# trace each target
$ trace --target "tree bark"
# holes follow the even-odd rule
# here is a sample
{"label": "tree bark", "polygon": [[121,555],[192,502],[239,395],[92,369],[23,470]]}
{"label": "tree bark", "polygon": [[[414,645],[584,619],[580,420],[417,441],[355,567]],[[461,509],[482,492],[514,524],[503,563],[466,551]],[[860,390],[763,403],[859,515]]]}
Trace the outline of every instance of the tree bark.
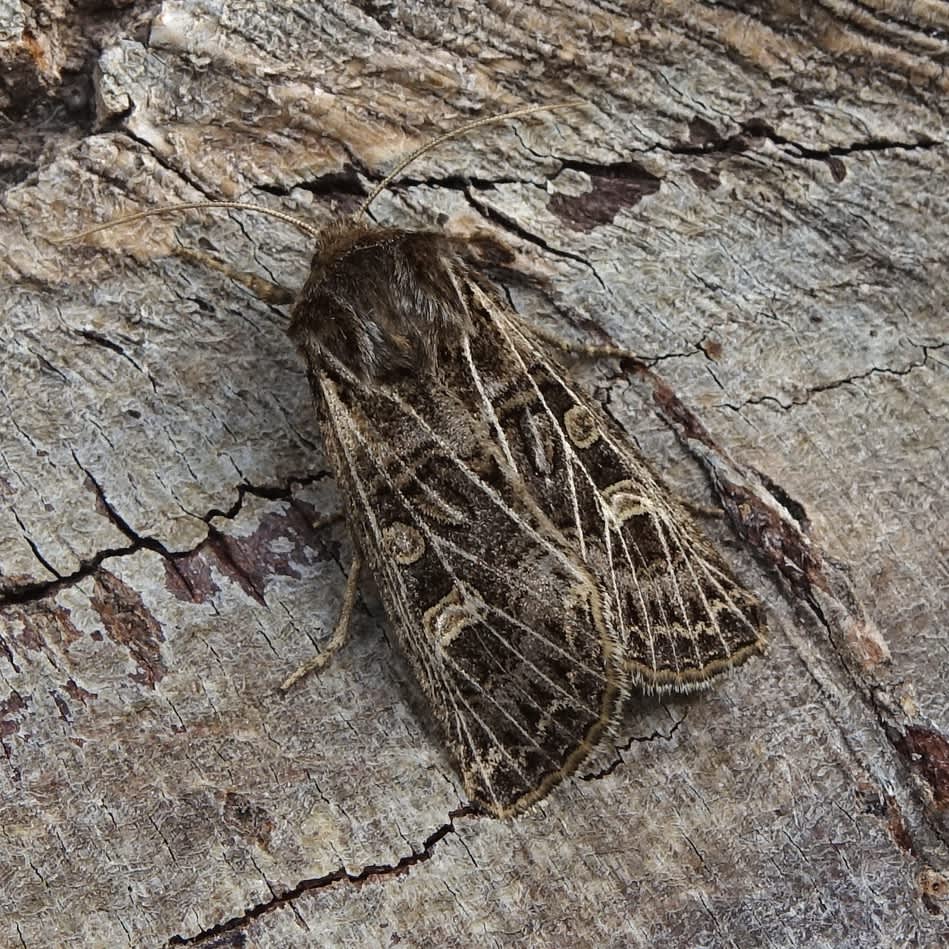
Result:
{"label": "tree bark", "polygon": [[[929,0],[729,5],[682,0],[552,6],[536,2],[166,3],[157,8],[38,5],[0,2],[2,214],[0,380],[7,421],[0,435],[0,765],[2,946],[93,945],[936,946],[947,932],[949,830],[946,277],[949,240],[949,5]],[[577,98],[585,106],[481,129],[424,155],[372,207],[380,223],[436,228],[469,240],[520,313],[548,331],[634,349],[642,363],[578,362],[573,373],[633,434],[644,453],[686,500],[726,511],[704,525],[770,610],[770,652],[695,699],[645,701],[631,712],[615,758],[592,766],[522,817],[502,822],[474,814],[438,739],[418,716],[376,596],[367,587],[356,611],[354,639],[325,672],[284,697],[277,685],[332,634],[351,553],[335,487],[324,458],[303,367],[284,333],[288,309],[263,302],[197,254],[292,289],[303,285],[312,251],[308,237],[273,219],[235,212],[156,217],[63,246],[50,239],[125,213],[179,201],[251,200],[322,226],[347,215],[403,154],[474,116]]]}

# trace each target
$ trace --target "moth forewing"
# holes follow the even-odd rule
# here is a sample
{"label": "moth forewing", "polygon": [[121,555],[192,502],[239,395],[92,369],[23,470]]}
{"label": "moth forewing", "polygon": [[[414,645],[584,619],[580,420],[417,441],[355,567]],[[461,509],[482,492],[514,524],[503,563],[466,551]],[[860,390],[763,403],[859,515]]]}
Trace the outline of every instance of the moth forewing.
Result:
{"label": "moth forewing", "polygon": [[324,432],[348,506],[353,536],[373,572],[400,647],[463,774],[467,792],[494,814],[507,815],[525,807],[578,765],[618,714],[622,671],[593,577],[504,498],[493,478],[492,441],[482,435],[460,440],[460,451],[439,437],[438,428],[454,424],[454,410],[437,380],[427,398],[415,381],[366,383],[330,363],[317,378],[324,404]]}
{"label": "moth forewing", "polygon": [[[518,358],[518,369],[531,379],[538,406],[557,435],[562,454],[550,469],[562,473],[549,501],[552,517],[566,517],[563,529],[576,539],[580,555],[589,563],[608,590],[626,648],[626,663],[634,683],[647,689],[684,691],[699,686],[765,647],[763,611],[757,599],[737,583],[727,565],[638,452],[629,436],[572,381],[542,343],[501,305],[488,308]],[[526,481],[540,494],[539,472],[527,463],[519,467]]]}

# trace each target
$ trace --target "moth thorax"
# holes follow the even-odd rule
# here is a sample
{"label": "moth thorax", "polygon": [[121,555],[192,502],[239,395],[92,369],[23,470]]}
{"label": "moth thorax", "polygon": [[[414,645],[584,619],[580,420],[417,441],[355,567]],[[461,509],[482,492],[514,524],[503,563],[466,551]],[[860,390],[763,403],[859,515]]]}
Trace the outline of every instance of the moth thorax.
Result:
{"label": "moth thorax", "polygon": [[333,368],[334,363],[362,378],[383,379],[401,375],[418,376],[460,351],[463,336],[471,330],[468,287],[471,283],[450,239],[438,234],[350,225],[325,232],[313,257],[310,274],[294,308],[290,331],[314,370]]}

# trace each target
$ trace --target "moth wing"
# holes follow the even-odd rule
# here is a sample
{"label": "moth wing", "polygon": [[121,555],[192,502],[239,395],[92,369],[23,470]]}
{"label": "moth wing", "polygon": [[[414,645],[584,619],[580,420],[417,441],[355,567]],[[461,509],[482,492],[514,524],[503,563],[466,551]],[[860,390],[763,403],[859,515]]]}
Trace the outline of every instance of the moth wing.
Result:
{"label": "moth wing", "polygon": [[619,713],[625,665],[593,573],[513,495],[490,428],[449,379],[432,385],[365,383],[339,365],[328,365],[313,379],[323,405],[323,434],[349,505],[349,523],[355,539],[372,570],[396,637],[460,768],[469,794],[497,816],[515,813],[542,797],[588,755]]}
{"label": "moth wing", "polygon": [[484,389],[496,392],[491,403],[498,422],[498,438],[525,490],[596,577],[615,625],[631,681],[647,690],[690,690],[762,650],[765,642],[763,612],[758,600],[738,583],[727,565],[643,460],[628,434],[573,384],[543,346],[505,309],[484,295],[484,314],[491,326],[474,339],[472,358]]}

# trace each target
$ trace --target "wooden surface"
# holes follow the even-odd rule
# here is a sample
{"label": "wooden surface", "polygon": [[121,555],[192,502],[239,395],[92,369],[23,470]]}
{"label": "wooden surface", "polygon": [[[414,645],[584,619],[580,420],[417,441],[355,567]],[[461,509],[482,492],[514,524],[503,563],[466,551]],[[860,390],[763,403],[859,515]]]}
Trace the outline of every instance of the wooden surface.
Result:
{"label": "wooden surface", "polygon": [[[2,241],[0,512],[0,943],[4,946],[940,946],[947,937],[949,762],[947,331],[949,4],[933,2],[523,4],[499,2],[215,3],[39,8],[0,2]],[[374,593],[363,594],[353,642],[326,673],[285,699],[276,684],[330,635],[350,554],[343,524],[313,525],[338,509],[300,362],[283,333],[287,315],[188,255],[196,251],[293,288],[308,272],[308,239],[283,224],[241,213],[154,219],[62,248],[48,238],[122,213],[181,200],[244,198],[323,224],[348,211],[398,158],[426,139],[475,116],[570,97],[586,107],[482,130],[422,158],[373,210],[379,222],[439,228],[474,239],[521,313],[574,339],[625,345],[649,360],[653,375],[602,361],[575,370],[685,498],[732,513],[704,523],[771,611],[771,650],[703,696],[634,709],[622,748],[520,819],[504,823],[471,814],[439,743],[417,716]]]}

